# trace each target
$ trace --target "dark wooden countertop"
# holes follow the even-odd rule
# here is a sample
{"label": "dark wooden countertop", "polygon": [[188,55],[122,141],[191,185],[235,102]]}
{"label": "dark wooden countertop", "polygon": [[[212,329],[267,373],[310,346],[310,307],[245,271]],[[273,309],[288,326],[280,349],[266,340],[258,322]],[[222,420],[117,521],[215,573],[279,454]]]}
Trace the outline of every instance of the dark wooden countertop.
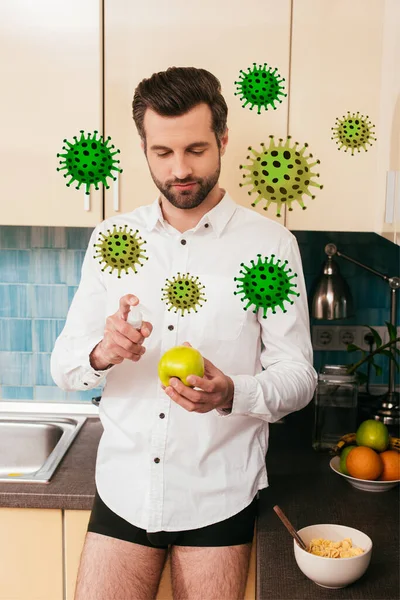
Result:
{"label": "dark wooden countertop", "polygon": [[[367,492],[355,489],[343,478],[334,473],[329,466],[330,454],[314,452],[311,445],[313,406],[309,405],[306,409],[287,417],[284,424],[273,424],[270,429],[270,446],[266,461],[270,487],[260,492],[259,513],[257,528],[257,600],[322,600],[327,599],[398,600],[400,596],[399,569],[399,535],[400,531],[399,514],[399,486],[386,492],[378,493]],[[373,545],[371,562],[364,576],[348,587],[336,590],[325,589],[312,582],[298,568],[294,557],[293,540],[271,507],[279,505],[296,529],[319,523],[332,523],[346,525],[361,530],[372,539]]]}

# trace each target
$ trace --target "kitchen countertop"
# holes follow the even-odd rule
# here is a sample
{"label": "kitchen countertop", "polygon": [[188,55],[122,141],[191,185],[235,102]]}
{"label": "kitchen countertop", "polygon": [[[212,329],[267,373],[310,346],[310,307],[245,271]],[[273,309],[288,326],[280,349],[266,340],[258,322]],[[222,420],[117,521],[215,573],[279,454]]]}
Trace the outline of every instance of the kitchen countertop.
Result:
{"label": "kitchen countertop", "polygon": [[58,467],[49,483],[18,483],[0,482],[0,507],[29,508],[45,508],[90,510],[93,502],[95,491],[94,471],[98,444],[103,430],[100,420],[89,416]]}
{"label": "kitchen countertop", "polygon": [[[372,493],[356,490],[329,468],[330,454],[315,452],[311,446],[311,436],[313,408],[311,404],[303,410],[286,417],[283,424],[273,424],[270,428],[270,448],[266,459],[270,486],[260,492],[259,513],[257,525],[257,600],[322,600],[326,599],[399,600],[399,487],[383,493]],[[357,528],[369,535],[374,543],[371,563],[365,575],[352,585],[340,590],[330,590],[319,587],[304,576],[295,563],[292,538],[272,509],[275,504],[279,505],[296,528],[319,523],[337,523]],[[27,483],[0,483],[0,507],[90,510],[95,492],[94,472],[97,449],[102,430],[100,419],[89,417],[58,468],[49,484]]]}
{"label": "kitchen countertop", "polygon": [[[354,488],[343,478],[333,472],[328,465],[331,457],[328,453],[317,453],[311,447],[313,406],[311,404],[303,410],[286,417],[283,425],[273,424],[270,429],[270,447],[266,460],[270,487],[260,492],[259,514],[257,528],[257,600],[321,600],[328,599],[397,600],[400,596],[399,567],[399,486],[382,493],[365,492]],[[346,525],[361,530],[372,539],[373,545],[371,562],[364,576],[350,586],[342,589],[331,590],[320,587],[307,578],[299,569],[295,561],[292,538],[272,508],[277,503],[297,530],[312,524],[332,523]]]}

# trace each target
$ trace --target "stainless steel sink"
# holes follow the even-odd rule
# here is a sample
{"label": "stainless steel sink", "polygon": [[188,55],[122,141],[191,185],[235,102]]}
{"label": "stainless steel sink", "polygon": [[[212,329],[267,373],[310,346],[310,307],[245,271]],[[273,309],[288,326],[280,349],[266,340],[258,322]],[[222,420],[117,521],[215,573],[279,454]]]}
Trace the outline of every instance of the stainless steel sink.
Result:
{"label": "stainless steel sink", "polygon": [[0,414],[0,482],[29,482],[48,483],[87,418],[80,416],[65,417],[58,415],[35,415],[12,413]]}

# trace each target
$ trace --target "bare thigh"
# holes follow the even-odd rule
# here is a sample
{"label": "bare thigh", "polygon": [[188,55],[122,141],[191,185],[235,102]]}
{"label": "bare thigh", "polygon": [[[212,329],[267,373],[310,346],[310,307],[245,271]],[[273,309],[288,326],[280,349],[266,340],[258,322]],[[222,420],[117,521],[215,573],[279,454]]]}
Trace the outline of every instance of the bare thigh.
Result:
{"label": "bare thigh", "polygon": [[174,600],[243,600],[247,581],[251,548],[251,543],[242,545],[221,547],[195,547],[173,546],[171,554],[171,565],[173,594]]}
{"label": "bare thigh", "polygon": [[75,594],[75,600],[150,600],[155,599],[166,556],[166,550],[148,547],[95,533],[89,531],[86,536],[81,558]]}

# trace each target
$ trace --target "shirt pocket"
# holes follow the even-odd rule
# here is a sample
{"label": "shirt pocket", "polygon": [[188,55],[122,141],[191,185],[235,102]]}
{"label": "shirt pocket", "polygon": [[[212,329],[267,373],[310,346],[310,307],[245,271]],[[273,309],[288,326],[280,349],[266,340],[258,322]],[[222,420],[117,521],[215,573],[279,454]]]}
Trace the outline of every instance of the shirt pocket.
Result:
{"label": "shirt pocket", "polygon": [[198,340],[230,341],[236,340],[240,336],[248,318],[250,317],[243,308],[243,304],[238,296],[234,294],[236,288],[233,276],[229,277],[224,275],[207,275],[198,275],[199,280],[204,287],[203,294],[205,298],[204,302],[196,314],[192,314],[190,328]]}

